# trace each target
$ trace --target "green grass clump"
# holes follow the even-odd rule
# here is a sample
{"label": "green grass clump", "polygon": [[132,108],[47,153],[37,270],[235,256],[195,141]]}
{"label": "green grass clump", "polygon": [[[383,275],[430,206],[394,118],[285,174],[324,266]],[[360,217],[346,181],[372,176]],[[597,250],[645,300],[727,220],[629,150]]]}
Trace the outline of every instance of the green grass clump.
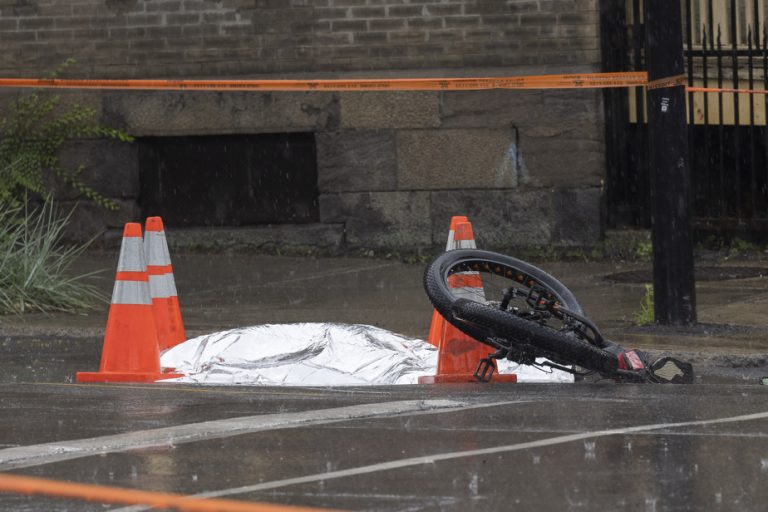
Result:
{"label": "green grass clump", "polygon": [[645,284],[645,294],[641,300],[640,305],[640,310],[635,313],[634,318],[636,325],[641,326],[653,324],[655,322],[654,311],[654,295],[653,286],[650,284]]}
{"label": "green grass clump", "polygon": [[653,244],[649,241],[642,241],[638,242],[634,249],[634,256],[637,261],[648,262],[652,261],[653,253]]}
{"label": "green grass clump", "polygon": [[72,263],[87,247],[89,243],[67,246],[61,242],[64,229],[71,215],[58,216],[51,201],[46,201],[41,207],[32,210],[6,202],[0,202],[0,314],[17,314],[36,311],[41,312],[59,311],[77,313],[92,309],[107,299],[97,288],[82,281],[95,273],[72,276],[67,273]]}

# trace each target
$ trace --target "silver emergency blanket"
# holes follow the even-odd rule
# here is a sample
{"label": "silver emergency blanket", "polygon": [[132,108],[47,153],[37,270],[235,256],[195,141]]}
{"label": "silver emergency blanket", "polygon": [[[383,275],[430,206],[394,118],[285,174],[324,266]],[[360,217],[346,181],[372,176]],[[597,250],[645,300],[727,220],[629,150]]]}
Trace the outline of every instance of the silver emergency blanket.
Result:
{"label": "silver emergency blanket", "polygon": [[[416,384],[419,376],[435,374],[437,363],[437,349],[426,341],[410,338],[373,326],[327,323],[298,323],[294,324],[270,324],[239,328],[193,338],[164,352],[161,357],[161,366],[174,369],[186,377],[162,381],[226,385],[337,386],[363,385]],[[519,381],[554,382],[573,382],[572,375],[557,371],[547,373],[535,368],[500,362],[499,367],[501,373],[517,373]]]}

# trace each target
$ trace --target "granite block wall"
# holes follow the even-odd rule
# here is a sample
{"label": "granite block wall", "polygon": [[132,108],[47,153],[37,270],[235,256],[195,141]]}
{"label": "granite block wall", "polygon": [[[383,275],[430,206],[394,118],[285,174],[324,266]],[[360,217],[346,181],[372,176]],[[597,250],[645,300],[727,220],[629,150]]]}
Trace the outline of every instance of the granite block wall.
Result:
{"label": "granite block wall", "polygon": [[[406,249],[443,245],[451,214],[469,215],[481,246],[592,245],[602,234],[603,129],[601,92],[591,90],[534,91],[288,92],[63,91],[64,99],[92,105],[101,120],[139,137],[290,132],[312,132],[316,142],[320,224],[339,227],[339,245],[350,248]],[[78,61],[64,76],[82,78],[323,78],[445,76],[494,76],[599,71],[598,0],[0,0],[0,75],[6,77],[42,77],[68,57]],[[78,212],[83,228],[75,236],[87,237],[100,228],[111,229],[140,214],[136,147],[86,139],[67,146],[63,160],[90,166],[84,177],[98,189],[119,201],[120,211],[104,214],[81,198]],[[0,113],[18,91],[0,91]],[[57,194],[66,205],[79,200],[63,188]]]}

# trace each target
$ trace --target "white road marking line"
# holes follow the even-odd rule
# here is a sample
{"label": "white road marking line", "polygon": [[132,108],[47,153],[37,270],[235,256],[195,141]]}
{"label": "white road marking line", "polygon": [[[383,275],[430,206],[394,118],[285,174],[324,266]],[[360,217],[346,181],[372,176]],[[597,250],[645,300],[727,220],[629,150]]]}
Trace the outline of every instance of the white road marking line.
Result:
{"label": "white road marking line", "polygon": [[[330,472],[278,480],[251,485],[191,495],[196,498],[212,498],[286,487],[292,485],[310,483],[359,475],[426,464],[431,464],[441,461],[483,455],[488,455],[525,450],[614,435],[623,435],[663,429],[710,425],[756,420],[768,418],[768,412],[758,413],[731,417],[672,423],[653,424],[588,432],[560,436],[520,443],[473,450],[437,454],[396,460]],[[136,512],[147,509],[139,506],[112,510],[112,512]]]}
{"label": "white road marking line", "polygon": [[287,428],[297,428],[360,419],[390,417],[406,415],[432,414],[518,403],[524,401],[477,404],[451,400],[408,400],[350,406],[297,412],[249,416],[203,422],[83,439],[0,449],[0,471],[24,468],[107,453],[120,452],[142,448],[170,446],[263,431]]}

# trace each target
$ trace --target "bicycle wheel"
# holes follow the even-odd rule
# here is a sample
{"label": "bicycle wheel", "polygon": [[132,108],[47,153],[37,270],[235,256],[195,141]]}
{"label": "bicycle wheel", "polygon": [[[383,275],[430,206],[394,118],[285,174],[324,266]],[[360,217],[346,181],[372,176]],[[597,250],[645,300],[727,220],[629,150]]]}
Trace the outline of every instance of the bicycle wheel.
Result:
{"label": "bicycle wheel", "polygon": [[582,309],[575,297],[560,281],[538,267],[512,257],[488,251],[470,249],[449,251],[436,258],[426,269],[424,277],[425,290],[436,310],[450,323],[471,337],[494,348],[524,347],[526,352],[545,357],[564,364],[573,364],[601,372],[611,372],[617,368],[617,358],[578,334],[578,323],[566,315],[558,314],[558,307],[582,316]]}

